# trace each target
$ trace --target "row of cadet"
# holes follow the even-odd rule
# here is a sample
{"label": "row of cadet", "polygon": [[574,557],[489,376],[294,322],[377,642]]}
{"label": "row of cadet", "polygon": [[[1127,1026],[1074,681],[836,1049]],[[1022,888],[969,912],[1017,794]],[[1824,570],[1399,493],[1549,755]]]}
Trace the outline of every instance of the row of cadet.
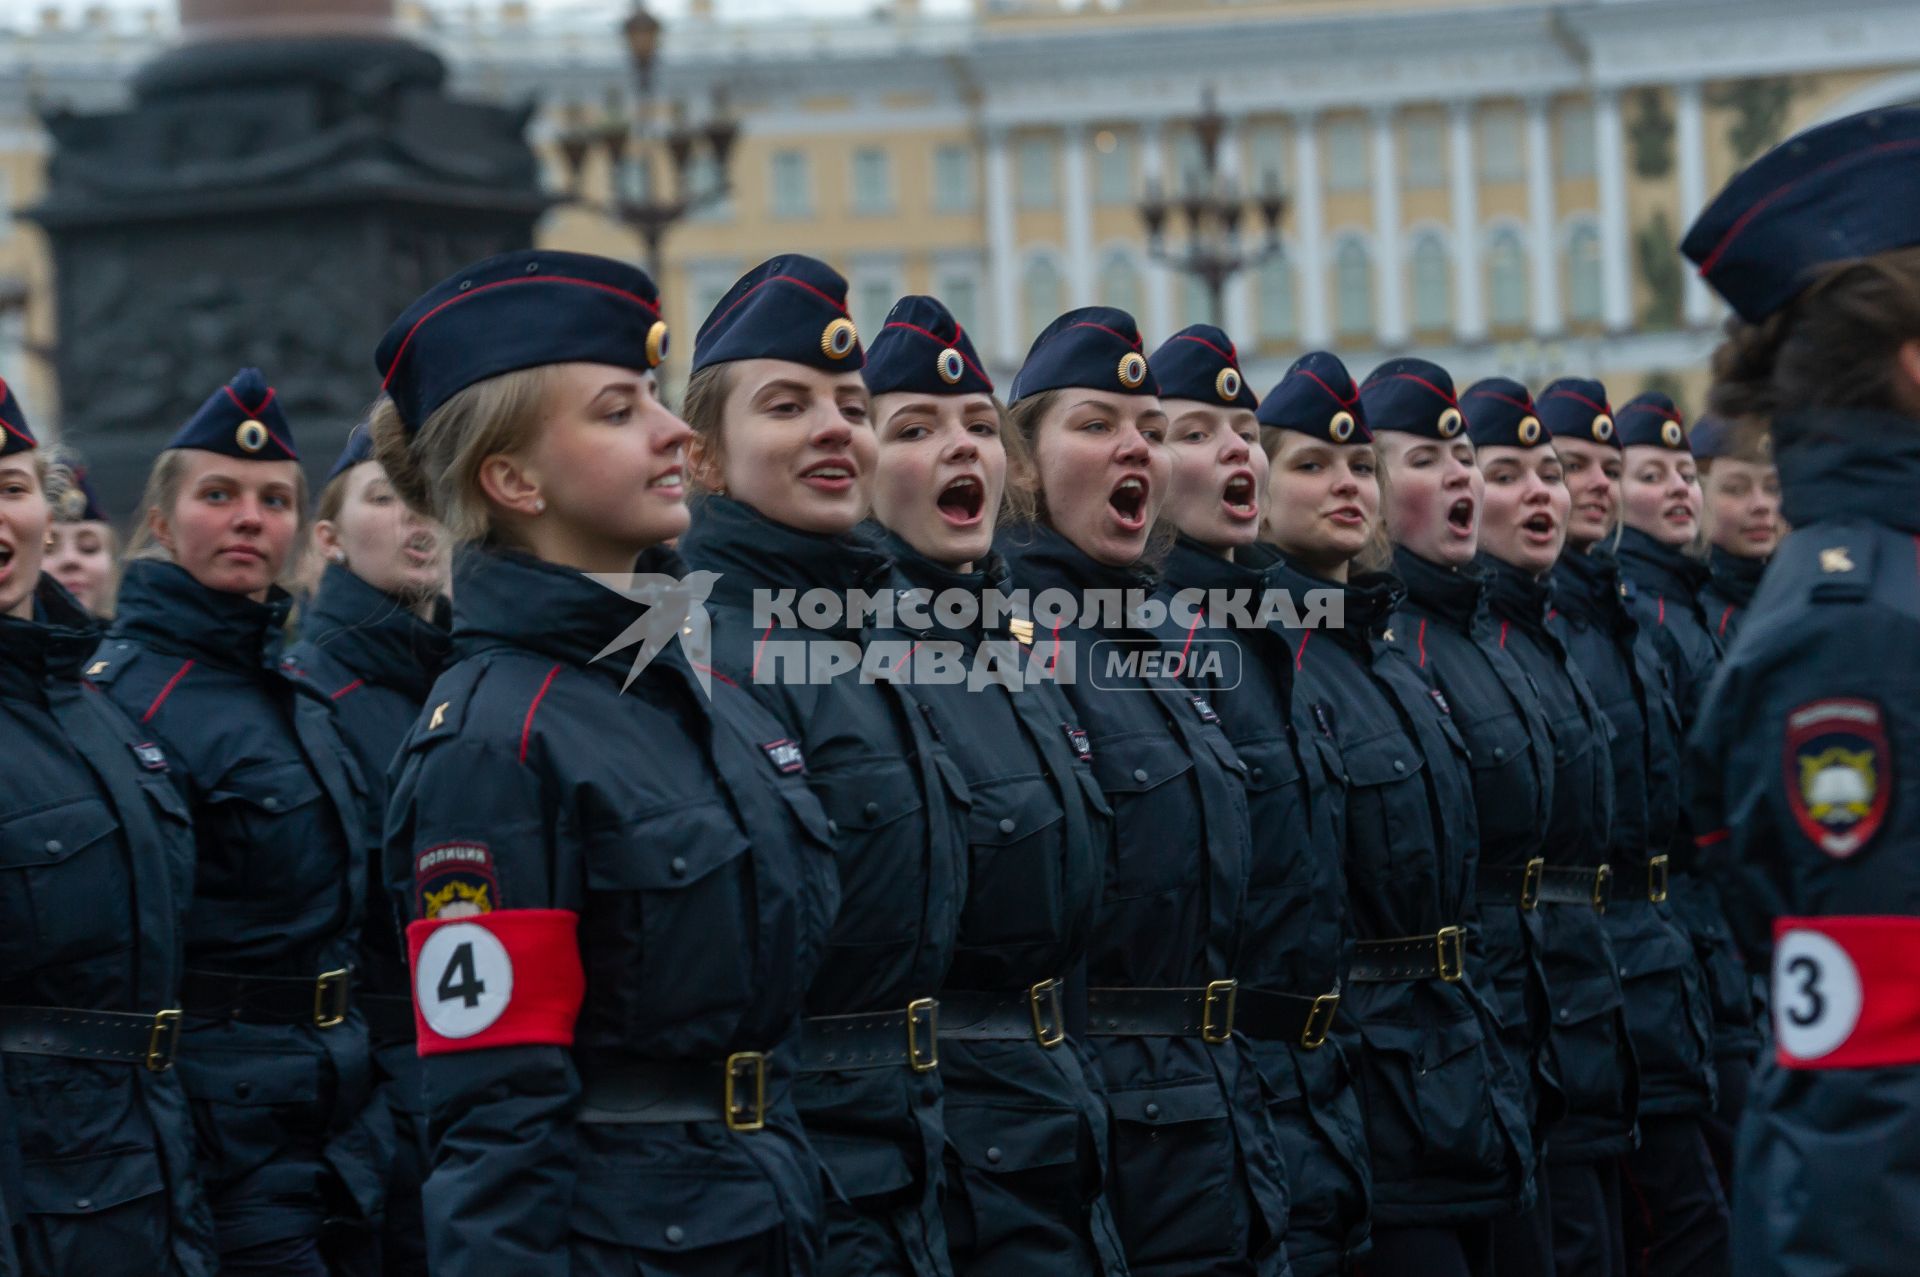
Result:
{"label": "row of cadet", "polygon": [[[680,416],[659,399],[667,336],[653,282],[630,265],[532,250],[481,261],[419,297],[380,343],[381,399],[331,474],[316,526],[330,563],[290,650],[283,574],[308,516],[291,424],[257,371],[218,389],[157,460],[106,635],[42,565],[60,493],[10,392],[0,404],[0,703],[11,745],[0,788],[4,1262],[27,1273],[884,1274],[1708,1275],[1730,1271],[1730,1135],[1760,1042],[1756,997],[1695,840],[1681,741],[1778,535],[1773,469],[1758,431],[1683,423],[1657,395],[1612,410],[1597,381],[1453,383],[1434,363],[1394,359],[1357,386],[1331,354],[1308,354],[1256,402],[1225,333],[1195,326],[1147,354],[1130,315],[1076,309],[1039,334],[1001,405],[968,337],[934,298],[903,298],[867,348],[830,267],[783,255],[743,276],[701,326]],[[1206,615],[1146,633],[1123,618],[929,617],[812,630],[762,621],[756,602],[775,592],[1059,589],[1330,596],[1339,626]],[[1017,669],[1013,680],[769,676],[768,651],[818,641],[925,648]],[[1093,657],[1144,638],[1160,650],[1231,649],[1229,670],[1177,680]],[[1717,494],[1711,567],[1699,563],[1702,466]],[[1706,213],[1710,244],[1757,222],[1723,200]]]}

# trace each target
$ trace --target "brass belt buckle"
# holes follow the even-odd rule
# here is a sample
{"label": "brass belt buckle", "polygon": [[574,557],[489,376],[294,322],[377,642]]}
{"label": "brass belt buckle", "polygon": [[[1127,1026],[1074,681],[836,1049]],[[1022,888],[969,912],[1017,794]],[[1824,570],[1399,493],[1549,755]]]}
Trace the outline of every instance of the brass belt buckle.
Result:
{"label": "brass belt buckle", "polygon": [[1441,928],[1435,935],[1438,979],[1450,983],[1459,982],[1464,976],[1464,930],[1458,925]]}
{"label": "brass belt buckle", "polygon": [[1610,864],[1601,864],[1595,870],[1592,901],[1595,910],[1605,913],[1611,891],[1612,870]]}
{"label": "brass belt buckle", "polygon": [[[923,997],[909,1003],[906,1016],[908,1061],[915,1073],[926,1073],[937,1069],[939,1062],[937,1043],[937,1024],[938,1004],[935,998]],[[925,1022],[926,1047],[923,1054],[920,1043],[919,1028],[923,1017]]]}
{"label": "brass belt buckle", "polygon": [[350,1004],[350,986],[351,967],[321,973],[315,984],[313,1023],[320,1028],[331,1028],[343,1023],[347,1017]]}
{"label": "brass belt buckle", "polygon": [[[1212,980],[1207,986],[1204,995],[1201,1034],[1204,1041],[1210,1044],[1223,1044],[1231,1039],[1237,1003],[1237,979]],[[1224,1001],[1224,1015],[1216,1019],[1215,1008]]]}
{"label": "brass belt buckle", "polygon": [[[766,1109],[766,1055],[758,1050],[730,1053],[725,1062],[723,1101],[726,1127],[736,1132],[754,1132],[764,1128]],[[751,1088],[749,1096],[743,1097],[740,1092],[743,1084]]]}
{"label": "brass belt buckle", "polygon": [[1668,898],[1669,876],[1669,857],[1665,854],[1648,858],[1648,898],[1650,902],[1657,903],[1663,902]]}
{"label": "brass belt buckle", "polygon": [[1545,861],[1543,857],[1536,857],[1529,860],[1525,867],[1520,902],[1522,910],[1534,910],[1538,904],[1544,875]]}
{"label": "brass belt buckle", "polygon": [[1060,1045],[1066,1037],[1061,990],[1062,982],[1055,977],[1033,984],[1028,991],[1029,1005],[1036,1039],[1041,1046],[1049,1049]]}
{"label": "brass belt buckle", "polygon": [[156,1073],[164,1073],[172,1067],[173,1057],[177,1051],[183,1013],[178,1009],[166,1009],[155,1013],[144,1062],[147,1069]]}
{"label": "brass belt buckle", "polygon": [[1336,1017],[1341,995],[1336,992],[1317,996],[1314,1000],[1301,1036],[1301,1046],[1307,1050],[1315,1050],[1324,1044]]}

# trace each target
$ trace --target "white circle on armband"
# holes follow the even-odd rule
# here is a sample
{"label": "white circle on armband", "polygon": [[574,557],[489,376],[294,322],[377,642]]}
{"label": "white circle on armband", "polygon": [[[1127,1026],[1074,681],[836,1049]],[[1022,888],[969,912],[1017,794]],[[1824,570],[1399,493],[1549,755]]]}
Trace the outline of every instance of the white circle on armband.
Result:
{"label": "white circle on armband", "polygon": [[421,947],[414,971],[415,1000],[428,1027],[446,1039],[465,1039],[481,1033],[499,1020],[511,1001],[514,979],[512,960],[503,943],[486,927],[472,923],[450,923],[432,930]]}
{"label": "white circle on armband", "polygon": [[1799,1060],[1816,1060],[1835,1051],[1848,1040],[1858,1023],[1862,1007],[1862,986],[1857,968],[1844,948],[1825,934],[1810,930],[1788,931],[1775,946],[1773,961],[1773,997],[1776,1043],[1785,1054]]}

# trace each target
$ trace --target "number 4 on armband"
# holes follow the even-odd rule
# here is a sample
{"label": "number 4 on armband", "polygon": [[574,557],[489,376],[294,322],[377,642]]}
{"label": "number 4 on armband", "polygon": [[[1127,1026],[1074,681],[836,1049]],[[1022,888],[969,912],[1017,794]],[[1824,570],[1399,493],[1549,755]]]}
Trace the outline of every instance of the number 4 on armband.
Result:
{"label": "number 4 on armband", "polygon": [[407,929],[420,1054],[424,1056],[513,1045],[548,1044],[572,1045],[574,1024],[584,995],[584,975],[577,944],[577,914],[560,910],[505,910],[470,918],[416,921]]}

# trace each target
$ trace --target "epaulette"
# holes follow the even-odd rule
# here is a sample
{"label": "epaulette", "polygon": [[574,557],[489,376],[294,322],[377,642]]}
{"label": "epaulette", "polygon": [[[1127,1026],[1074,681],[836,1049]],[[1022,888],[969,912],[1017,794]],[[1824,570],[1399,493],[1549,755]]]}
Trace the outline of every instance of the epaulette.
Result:
{"label": "epaulette", "polygon": [[102,642],[93,655],[82,667],[82,678],[99,686],[110,686],[138,661],[146,649],[139,644],[122,641],[107,640]]}
{"label": "epaulette", "polygon": [[1858,527],[1810,528],[1802,534],[1808,538],[1812,558],[1803,560],[1803,571],[1809,572],[1808,598],[1814,602],[1855,602],[1867,598],[1873,593],[1875,564],[1877,556],[1876,536]]}
{"label": "epaulette", "polygon": [[484,661],[461,662],[437,680],[426,701],[409,739],[409,748],[419,748],[457,735],[465,725],[469,706],[486,665]]}

